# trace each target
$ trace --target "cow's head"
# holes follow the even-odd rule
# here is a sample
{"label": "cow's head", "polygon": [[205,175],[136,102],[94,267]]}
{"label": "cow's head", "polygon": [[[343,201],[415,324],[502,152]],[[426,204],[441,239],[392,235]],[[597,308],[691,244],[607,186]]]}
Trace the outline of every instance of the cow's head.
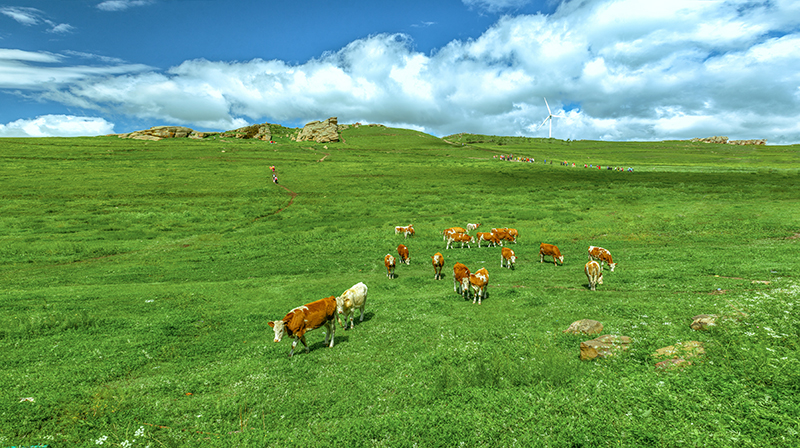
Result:
{"label": "cow's head", "polygon": [[609,265],[611,272],[614,272],[614,268],[615,270],[616,263],[609,263]]}
{"label": "cow's head", "polygon": [[563,265],[564,261],[564,256],[562,255],[558,257],[559,260],[562,265]]}
{"label": "cow's head", "polygon": [[285,321],[281,320],[273,321],[268,322],[269,326],[273,328],[274,332],[274,342],[280,342],[285,332]]}
{"label": "cow's head", "polygon": [[511,264],[515,264],[516,260],[516,256],[514,255],[513,255],[509,258]]}

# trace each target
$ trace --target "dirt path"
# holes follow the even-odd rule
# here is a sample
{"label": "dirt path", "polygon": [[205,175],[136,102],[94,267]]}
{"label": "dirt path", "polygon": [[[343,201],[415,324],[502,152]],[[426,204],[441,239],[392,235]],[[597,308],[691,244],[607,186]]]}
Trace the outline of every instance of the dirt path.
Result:
{"label": "dirt path", "polygon": [[[292,205],[294,200],[297,196],[298,194],[289,189],[285,186],[279,184],[278,186],[284,189],[288,192],[290,196],[290,200],[288,204],[284,207],[279,209],[272,214],[276,214],[279,213]],[[261,218],[256,218],[259,219]]]}

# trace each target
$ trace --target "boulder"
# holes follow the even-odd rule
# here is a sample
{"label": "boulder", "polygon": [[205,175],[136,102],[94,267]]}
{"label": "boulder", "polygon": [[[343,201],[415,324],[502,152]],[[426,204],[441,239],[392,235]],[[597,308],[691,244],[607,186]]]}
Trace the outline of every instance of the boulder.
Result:
{"label": "boulder", "polygon": [[579,334],[591,335],[598,334],[602,333],[603,329],[603,325],[599,322],[594,320],[588,319],[584,319],[572,323],[567,329],[563,331],[564,333]]}
{"label": "boulder", "polygon": [[324,121],[317,121],[306,124],[295,140],[299,142],[304,141],[314,141],[317,143],[339,142],[339,130],[337,117],[332,117]]}
{"label": "boulder", "polygon": [[693,330],[707,330],[711,327],[716,326],[716,320],[719,316],[712,314],[702,314],[693,317],[690,326]]}
{"label": "boulder", "polygon": [[702,342],[696,341],[687,341],[659,349],[651,355],[657,359],[663,359],[655,365],[658,370],[670,370],[687,367],[693,363],[689,359],[701,357],[706,353]]}
{"label": "boulder", "polygon": [[126,138],[142,140],[159,140],[167,138],[186,138],[194,132],[192,129],[178,126],[157,126],[146,130],[136,131],[131,133],[118,135],[121,138]]}
{"label": "boulder", "polygon": [[608,335],[604,335],[592,340],[580,343],[580,360],[592,360],[598,358],[605,358],[610,357],[621,351],[628,350],[631,343],[631,338],[626,336]]}

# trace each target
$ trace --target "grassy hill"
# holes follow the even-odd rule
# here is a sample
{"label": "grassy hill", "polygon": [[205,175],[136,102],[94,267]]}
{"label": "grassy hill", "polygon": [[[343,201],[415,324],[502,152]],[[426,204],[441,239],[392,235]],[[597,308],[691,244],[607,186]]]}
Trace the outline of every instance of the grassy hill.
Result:
{"label": "grassy hill", "polygon": [[[0,139],[2,191],[0,237],[0,446],[299,446],[303,445],[382,446],[793,446],[800,428],[797,293],[800,175],[799,146],[740,147],[683,142],[622,143],[457,135],[441,139],[413,130],[363,126],[344,130],[342,143],[297,143],[275,131],[275,143],[221,138],[148,142],[113,138]],[[323,347],[322,329],[307,334],[311,351],[288,358],[290,341],[275,344],[268,323],[295,307],[343,291],[361,280],[369,286],[365,321],[347,332],[337,328],[334,348]],[[440,231],[469,222],[519,229],[516,269],[499,269],[499,248],[446,249]],[[632,348],[610,359],[579,361],[579,343],[592,338],[562,333],[571,323],[585,317],[603,322],[604,333],[631,336]],[[456,261],[490,271],[489,297],[479,306],[462,300],[452,289],[451,270]],[[659,371],[653,353],[659,348],[690,340],[702,342],[707,353],[682,370]],[[609,248],[619,266],[595,292],[589,291],[583,269],[589,244]],[[398,279],[387,279],[382,259],[402,242],[411,249],[411,265],[397,267]],[[538,262],[539,242],[557,244],[566,258],[563,266]],[[692,316],[717,313],[720,324],[705,333],[689,329]],[[435,281],[429,257],[438,251],[445,255],[445,280]],[[417,236],[404,240],[392,228],[413,223]],[[537,163],[505,162],[494,156],[513,154]],[[633,173],[605,170],[607,165],[635,168]],[[279,185],[271,183],[271,165],[277,166]]]}

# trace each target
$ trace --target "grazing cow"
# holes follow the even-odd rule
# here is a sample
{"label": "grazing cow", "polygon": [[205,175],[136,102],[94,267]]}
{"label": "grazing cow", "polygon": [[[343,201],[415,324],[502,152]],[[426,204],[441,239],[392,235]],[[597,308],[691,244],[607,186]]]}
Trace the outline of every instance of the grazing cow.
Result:
{"label": "grazing cow", "polygon": [[469,243],[474,243],[474,237],[464,233],[456,233],[448,237],[447,242],[446,249],[450,248],[453,242],[461,242],[461,248],[463,248],[464,244],[467,244],[468,248],[472,248]]}
{"label": "grazing cow", "polygon": [[553,258],[554,265],[557,265],[556,261],[559,261],[563,266],[564,259],[559,250],[557,246],[544,243],[540,243],[540,263],[544,261],[544,256],[552,256]]}
{"label": "grazing cow", "polygon": [[481,299],[486,297],[486,288],[488,284],[488,271],[484,268],[482,268],[469,276],[469,281],[473,291],[473,305],[476,301],[480,305],[481,303]]}
{"label": "grazing cow", "polygon": [[410,235],[415,237],[415,232],[412,224],[409,225],[404,227],[405,226],[396,226],[395,229],[395,234],[403,233],[404,234],[404,238],[406,238]]}
{"label": "grazing cow", "polygon": [[460,263],[456,263],[453,268],[454,272],[454,292],[461,294],[464,299],[468,299],[469,291],[469,279],[471,274],[468,268],[464,264]]}
{"label": "grazing cow", "polygon": [[442,273],[441,273],[444,263],[444,258],[441,253],[437,252],[432,258],[432,264],[435,271],[435,279],[442,279]]}
{"label": "grazing cow", "polygon": [[612,257],[609,251],[601,247],[589,246],[588,251],[589,260],[595,260],[599,262],[602,271],[604,261],[610,268],[613,273],[616,265],[617,264],[613,262]]}
{"label": "grazing cow", "polygon": [[480,223],[468,223],[467,226],[467,231],[473,230],[477,229],[480,225]]}
{"label": "grazing cow", "polygon": [[512,249],[503,247],[501,251],[501,268],[506,266],[509,270],[515,265],[516,259],[515,253]]}
{"label": "grazing cow", "polygon": [[603,274],[600,266],[595,260],[591,260],[585,264],[585,273],[589,282],[590,290],[595,291],[596,289],[596,284],[603,284]]}
{"label": "grazing cow", "polygon": [[387,269],[387,276],[391,279],[395,278],[395,259],[391,254],[387,254],[384,261]]}
{"label": "grazing cow", "polygon": [[475,237],[478,242],[478,246],[481,247],[481,241],[486,241],[491,246],[503,245],[502,241],[494,234],[490,232],[477,232]]}
{"label": "grazing cow", "polygon": [[467,233],[467,230],[463,228],[459,227],[453,227],[451,228],[446,229],[442,232],[443,236],[443,240],[446,241],[448,237],[454,234],[459,233]]}
{"label": "grazing cow", "polygon": [[510,235],[509,230],[508,228],[494,228],[490,231],[497,236],[497,238],[501,240],[505,240],[509,241],[516,242],[514,238]]}
{"label": "grazing cow", "polygon": [[[274,329],[274,342],[280,342],[284,333],[293,339],[289,357],[293,356],[298,339],[305,346],[306,354],[310,351],[305,339],[305,333],[323,326],[325,327],[325,344],[330,347],[334,346],[335,325],[332,321],[338,318],[336,313],[337,303],[335,295],[292,309],[283,319],[267,323]],[[328,336],[330,336],[330,342],[328,345]]]}
{"label": "grazing cow", "polygon": [[409,250],[408,249],[405,245],[401,244],[397,247],[397,249],[400,259],[400,263],[404,263],[408,265],[410,264]]}
{"label": "grazing cow", "polygon": [[[344,316],[346,323],[349,317],[350,329],[354,328],[353,318],[355,313],[356,308],[360,309],[360,317],[359,321],[363,322],[364,316],[365,304],[367,296],[368,288],[363,282],[359,283],[348,289],[340,296],[336,298],[337,313]],[[345,324],[343,329],[347,330],[347,325]],[[341,326],[341,318],[339,322]]]}
{"label": "grazing cow", "polygon": [[506,230],[512,242],[517,243],[518,232],[517,229],[510,228]]}

